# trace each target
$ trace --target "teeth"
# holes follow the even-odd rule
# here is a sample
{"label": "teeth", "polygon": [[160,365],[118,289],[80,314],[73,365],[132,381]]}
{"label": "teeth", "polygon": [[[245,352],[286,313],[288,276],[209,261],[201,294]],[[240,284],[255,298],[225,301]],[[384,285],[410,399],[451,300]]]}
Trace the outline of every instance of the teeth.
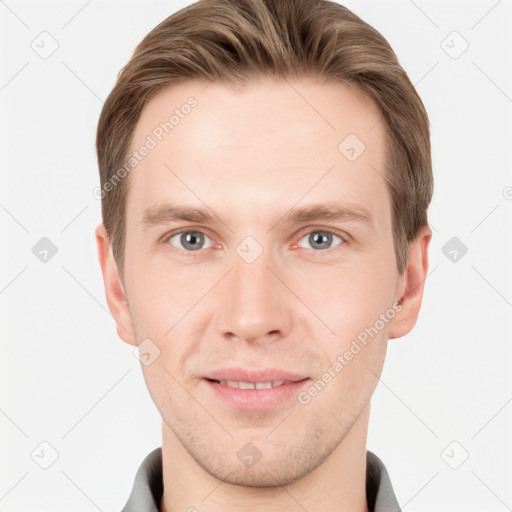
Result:
{"label": "teeth", "polygon": [[271,382],[266,382],[268,383],[255,383],[255,389],[265,389],[273,387]]}
{"label": "teeth", "polygon": [[281,381],[265,382],[257,383],[238,381],[220,381],[220,385],[226,385],[230,387],[242,389],[266,389],[283,385],[286,381]]}

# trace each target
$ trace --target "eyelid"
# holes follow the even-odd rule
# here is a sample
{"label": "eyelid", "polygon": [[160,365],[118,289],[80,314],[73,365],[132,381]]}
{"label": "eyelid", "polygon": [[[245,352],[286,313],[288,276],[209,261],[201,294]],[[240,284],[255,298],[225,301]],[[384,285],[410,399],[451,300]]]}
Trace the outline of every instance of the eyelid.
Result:
{"label": "eyelid", "polygon": [[162,236],[161,240],[163,241],[167,240],[175,235],[190,232],[198,232],[206,235],[212,238],[210,234],[209,235],[209,230],[203,227],[189,226],[183,226],[185,227],[178,228],[174,230],[167,232]]}
{"label": "eyelid", "polygon": [[301,237],[301,238],[306,234],[313,232],[321,232],[333,234],[341,238],[344,242],[348,242],[350,236],[346,232],[340,231],[334,228],[329,227],[313,226],[308,226],[306,229],[305,227],[303,232],[301,229],[301,233],[305,233]]}
{"label": "eyelid", "polygon": [[160,241],[166,244],[183,254],[184,253],[187,255],[193,255],[197,253],[202,251],[203,249],[196,251],[187,251],[174,246],[170,243],[170,239],[177,235],[192,232],[199,233],[209,238],[211,242],[211,246],[206,249],[212,249],[216,243],[211,235],[203,228],[191,226],[192,227],[187,227],[178,229],[167,233],[161,237]]}
{"label": "eyelid", "polygon": [[315,253],[321,253],[333,250],[337,247],[344,245],[348,243],[350,239],[350,237],[347,233],[338,231],[334,228],[327,227],[313,226],[314,227],[308,226],[303,232],[301,229],[300,235],[297,242],[293,244],[292,249],[303,248],[298,246],[298,244],[305,236],[314,232],[319,232],[331,234],[336,236],[340,238],[342,242],[338,245],[324,250],[317,250],[309,249],[307,250],[312,251]]}

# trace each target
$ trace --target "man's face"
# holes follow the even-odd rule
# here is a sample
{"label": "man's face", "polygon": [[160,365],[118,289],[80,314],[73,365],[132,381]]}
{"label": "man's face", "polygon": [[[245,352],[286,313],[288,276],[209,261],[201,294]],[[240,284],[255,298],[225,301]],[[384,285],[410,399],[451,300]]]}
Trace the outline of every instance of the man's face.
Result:
{"label": "man's face", "polygon": [[[145,107],[132,139],[132,151],[144,145],[149,134],[158,143],[131,173],[127,199],[124,285],[135,339],[123,336],[130,343],[145,343],[155,360],[142,368],[151,395],[164,421],[164,440],[178,440],[202,468],[218,478],[245,485],[284,485],[318,468],[352,430],[360,430],[383,365],[394,303],[399,301],[405,284],[397,271],[393,241],[391,198],[383,178],[387,148],[380,113],[370,101],[344,85],[305,79],[290,82],[270,80],[235,89],[220,83],[187,82],[162,91]],[[193,95],[198,104],[158,141],[154,130]],[[235,389],[217,381],[302,381],[262,390]],[[206,210],[212,220],[181,220],[165,212],[175,208]],[[345,216],[296,218],[295,213],[315,208],[345,209]]]}

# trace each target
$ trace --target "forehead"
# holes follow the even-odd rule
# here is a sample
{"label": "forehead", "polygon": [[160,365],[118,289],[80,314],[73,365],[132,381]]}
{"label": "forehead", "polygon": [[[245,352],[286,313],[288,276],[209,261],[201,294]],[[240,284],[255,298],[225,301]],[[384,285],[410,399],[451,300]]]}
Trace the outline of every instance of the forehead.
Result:
{"label": "forehead", "polygon": [[132,137],[131,151],[139,151],[144,145],[149,148],[130,173],[130,182],[127,201],[131,208],[140,211],[164,200],[185,199],[199,206],[198,200],[213,204],[221,202],[227,207],[237,201],[253,213],[258,201],[268,204],[292,203],[307,195],[312,200],[342,198],[351,202],[367,204],[377,215],[389,207],[384,177],[386,154],[386,138],[380,113],[375,104],[358,91],[345,84],[321,81],[312,77],[298,80],[277,80],[267,79],[236,87],[220,82],[189,81],[165,88],[152,98],[144,109]]}

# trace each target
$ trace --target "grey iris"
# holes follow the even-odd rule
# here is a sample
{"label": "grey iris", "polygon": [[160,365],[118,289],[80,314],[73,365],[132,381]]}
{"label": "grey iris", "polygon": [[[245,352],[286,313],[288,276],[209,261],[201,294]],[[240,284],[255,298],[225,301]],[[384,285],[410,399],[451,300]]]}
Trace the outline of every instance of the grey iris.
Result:
{"label": "grey iris", "polygon": [[318,232],[313,232],[309,237],[309,241],[312,247],[315,247],[315,244],[326,244],[329,246],[325,247],[318,247],[316,248],[323,249],[327,249],[332,243],[332,236],[334,236],[330,233],[324,232],[320,232],[316,231]]}
{"label": "grey iris", "polygon": [[196,232],[186,232],[181,235],[180,240],[183,246],[184,247],[191,250],[197,250],[201,248],[197,243],[199,239],[204,243],[204,237],[202,233]]}

